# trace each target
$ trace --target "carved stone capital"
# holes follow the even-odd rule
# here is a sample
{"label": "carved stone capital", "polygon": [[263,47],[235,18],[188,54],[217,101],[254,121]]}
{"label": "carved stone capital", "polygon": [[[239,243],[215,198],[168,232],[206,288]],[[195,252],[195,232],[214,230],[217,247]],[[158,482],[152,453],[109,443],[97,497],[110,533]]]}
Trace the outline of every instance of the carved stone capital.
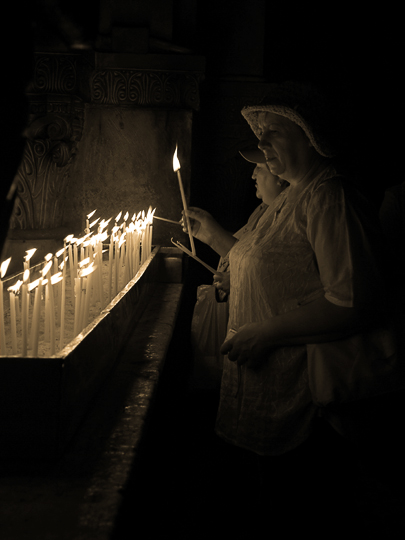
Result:
{"label": "carved stone capital", "polygon": [[91,103],[121,106],[180,108],[199,110],[199,86],[202,77],[200,73],[120,69],[103,69],[94,71],[91,80]]}
{"label": "carved stone capital", "polygon": [[17,195],[13,214],[10,221],[10,229],[52,229],[60,226],[63,220],[64,194],[67,188],[69,177],[69,168],[76,151],[76,147],[81,138],[84,124],[84,103],[82,98],[75,93],[79,91],[78,77],[80,60],[78,55],[36,54],[33,78],[27,90],[29,113],[29,121],[25,131],[26,144],[22,160],[17,173]]}

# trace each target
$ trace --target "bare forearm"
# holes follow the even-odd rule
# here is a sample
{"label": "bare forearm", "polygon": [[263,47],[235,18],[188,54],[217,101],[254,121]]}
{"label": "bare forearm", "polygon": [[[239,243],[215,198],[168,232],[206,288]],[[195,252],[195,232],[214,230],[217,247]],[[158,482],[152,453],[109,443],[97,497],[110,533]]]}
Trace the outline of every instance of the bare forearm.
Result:
{"label": "bare forearm", "polygon": [[227,354],[229,360],[242,364],[246,363],[248,367],[255,367],[268,358],[272,350],[278,347],[328,342],[344,338],[357,333],[371,326],[378,318],[380,314],[369,310],[336,306],[322,297],[311,303],[289,312],[271,318],[263,322],[246,324],[237,330],[235,334],[224,342],[220,349],[222,354]]}
{"label": "bare forearm", "polygon": [[226,256],[237,240],[232,234],[224,229],[219,225],[213,233],[208,239],[208,243],[211,248],[222,257]]}
{"label": "bare forearm", "polygon": [[269,346],[300,345],[310,343],[317,343],[337,340],[359,332],[369,323],[363,311],[352,307],[343,307],[333,304],[321,296],[320,298],[295,310],[275,317],[261,324],[263,333],[268,336]]}

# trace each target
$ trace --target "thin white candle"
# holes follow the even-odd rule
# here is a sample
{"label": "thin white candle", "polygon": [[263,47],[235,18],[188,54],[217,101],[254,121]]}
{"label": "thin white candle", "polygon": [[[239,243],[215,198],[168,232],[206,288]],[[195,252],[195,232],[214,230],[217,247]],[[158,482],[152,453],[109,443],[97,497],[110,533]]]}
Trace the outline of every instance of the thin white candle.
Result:
{"label": "thin white candle", "polygon": [[7,290],[9,290],[10,304],[10,317],[11,329],[12,347],[12,351],[13,355],[17,355],[17,340],[16,323],[16,319],[15,300],[16,294],[15,289],[11,287]]}
{"label": "thin white candle", "polygon": [[23,283],[21,291],[22,297],[21,315],[22,325],[22,356],[25,357],[27,356],[28,340],[28,284],[30,273],[28,269],[24,271],[23,279]]}
{"label": "thin white candle", "polygon": [[62,263],[62,283],[61,302],[60,325],[60,349],[63,349],[64,344],[65,322],[65,314],[66,292],[66,257]]}
{"label": "thin white candle", "polygon": [[0,354],[5,356],[6,352],[6,347],[5,328],[4,315],[3,292],[3,282],[2,280],[6,273],[10,262],[11,261],[11,257],[2,263],[1,262],[0,273]]}
{"label": "thin white candle", "polygon": [[187,228],[189,236],[192,254],[196,255],[193,236],[191,230],[190,222],[187,213],[187,204],[183,186],[180,171],[180,163],[177,156],[177,144],[176,149],[173,158],[173,168],[174,172],[177,172],[178,179],[179,185],[183,206]]}
{"label": "thin white candle", "polygon": [[[45,324],[44,337],[45,341],[49,341],[50,337],[50,325],[51,311],[50,302],[49,287],[47,287],[48,282],[50,278],[49,274],[52,264],[52,263],[49,259],[42,271],[42,275],[44,279],[43,284],[45,287]],[[49,258],[47,255],[45,259]]]}
{"label": "thin white candle", "polygon": [[113,239],[113,231],[111,231],[109,249],[109,255],[108,276],[108,303],[112,302],[111,301],[111,297],[112,279],[112,275],[113,255],[113,244],[114,246]]}
{"label": "thin white candle", "polygon": [[38,281],[38,285],[35,292],[35,296],[33,314],[32,318],[31,333],[31,340],[32,356],[35,357],[38,355],[39,328],[40,320],[40,313],[42,290],[42,277],[40,277]]}
{"label": "thin white candle", "polygon": [[79,332],[79,327],[81,311],[81,305],[80,307],[81,299],[81,278],[75,278],[74,281],[75,304],[74,329],[74,335],[76,336]]}

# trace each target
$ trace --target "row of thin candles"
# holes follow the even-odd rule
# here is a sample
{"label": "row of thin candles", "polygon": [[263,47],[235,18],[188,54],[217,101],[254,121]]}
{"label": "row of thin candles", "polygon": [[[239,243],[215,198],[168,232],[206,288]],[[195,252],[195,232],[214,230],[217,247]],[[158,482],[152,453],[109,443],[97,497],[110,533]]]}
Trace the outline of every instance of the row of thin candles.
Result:
{"label": "row of thin candles", "polygon": [[[115,224],[108,233],[108,227],[111,220],[106,221],[99,218],[89,223],[96,210],[87,215],[85,234],[79,238],[70,235],[65,238],[63,248],[54,254],[48,253],[43,262],[30,269],[30,261],[37,249],[27,250],[23,261],[24,271],[8,280],[4,280],[11,258],[1,263],[0,282],[0,354],[5,355],[9,353],[6,346],[4,298],[4,284],[8,281],[15,282],[5,290],[9,293],[10,307],[9,311],[12,355],[28,356],[28,349],[33,357],[38,356],[40,320],[44,320],[44,340],[49,343],[51,357],[56,353],[56,329],[59,325],[59,349],[65,346],[65,329],[67,277],[70,276],[71,297],[74,303],[74,316],[73,337],[77,336],[89,323],[89,314],[91,305],[99,308],[100,312],[137,273],[151,253],[154,210],[150,206],[147,214],[143,211],[133,215],[130,221],[128,211],[122,219],[122,211],[115,217]],[[108,260],[108,277],[106,287],[103,281],[103,257]],[[17,328],[20,324],[21,340],[17,341]],[[39,275],[36,279],[32,280],[33,274]]]}

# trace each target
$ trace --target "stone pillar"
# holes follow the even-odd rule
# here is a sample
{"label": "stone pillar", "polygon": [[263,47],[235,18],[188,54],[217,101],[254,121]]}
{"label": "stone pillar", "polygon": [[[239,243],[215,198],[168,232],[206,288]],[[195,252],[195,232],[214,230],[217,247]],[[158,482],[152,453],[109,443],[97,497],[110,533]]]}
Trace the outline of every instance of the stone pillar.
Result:
{"label": "stone pillar", "polygon": [[[189,197],[191,139],[193,112],[199,108],[199,84],[204,72],[204,60],[200,57],[148,54],[144,55],[84,52],[73,53],[36,53],[34,77],[28,91],[30,117],[23,160],[17,174],[18,194],[5,247],[2,256],[13,256],[12,263],[21,265],[25,250],[37,247],[36,260],[49,252],[56,252],[63,244],[63,238],[70,233],[80,236],[84,233],[86,215],[96,209],[101,219],[114,218],[120,211],[134,213],[152,206],[160,216],[176,220],[181,218],[181,199],[176,176],[172,167],[172,158],[177,143],[185,189]],[[180,227],[156,221],[153,242],[169,246],[171,236],[186,241]]]}

